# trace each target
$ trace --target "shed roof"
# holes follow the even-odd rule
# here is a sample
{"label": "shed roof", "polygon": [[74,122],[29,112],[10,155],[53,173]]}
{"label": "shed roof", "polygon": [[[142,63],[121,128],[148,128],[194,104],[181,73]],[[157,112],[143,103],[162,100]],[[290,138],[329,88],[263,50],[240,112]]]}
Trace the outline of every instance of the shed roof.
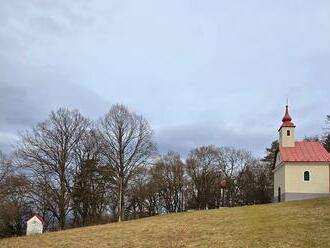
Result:
{"label": "shed roof", "polygon": [[33,217],[28,220],[28,222],[31,220],[35,217],[43,224],[44,224],[44,220],[43,217],[39,216],[40,215],[35,214]]}

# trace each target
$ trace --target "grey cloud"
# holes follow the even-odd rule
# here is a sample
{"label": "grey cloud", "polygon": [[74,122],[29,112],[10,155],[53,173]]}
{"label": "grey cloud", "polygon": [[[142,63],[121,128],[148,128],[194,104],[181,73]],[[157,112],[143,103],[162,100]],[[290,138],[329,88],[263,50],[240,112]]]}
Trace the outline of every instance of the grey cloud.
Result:
{"label": "grey cloud", "polygon": [[20,127],[29,126],[37,120],[35,118],[38,113],[37,107],[34,105],[30,98],[26,89],[22,88],[6,86],[0,82],[0,114],[1,112],[0,121],[0,127],[3,131],[5,129],[10,129]]}
{"label": "grey cloud", "polygon": [[46,118],[50,110],[63,106],[78,109],[95,120],[108,109],[109,103],[120,102],[145,115],[154,127],[161,151],[176,150],[184,154],[196,146],[208,144],[240,146],[262,156],[264,147],[277,137],[277,129],[280,124],[286,97],[290,97],[290,108],[297,127],[298,138],[319,133],[325,117],[329,112],[330,49],[329,1],[325,1],[315,4],[308,1],[295,2],[267,3],[260,5],[260,1],[243,2],[239,7],[231,1],[194,1],[190,2],[173,0],[165,1],[143,1],[41,0],[9,0],[0,2],[0,149],[15,140],[17,130],[25,129]]}
{"label": "grey cloud", "polygon": [[100,117],[109,107],[108,102],[104,100],[91,90],[76,83],[72,83],[66,75],[55,74],[44,68],[36,68],[32,66],[22,66],[18,63],[15,67],[4,65],[1,67],[0,72],[5,71],[2,75],[5,81],[0,81],[0,150],[9,151],[14,144],[17,137],[17,132],[23,130],[31,128],[38,123],[46,119],[50,111],[60,107],[67,107],[73,109],[78,109],[85,115],[91,118],[96,119]]}
{"label": "grey cloud", "polygon": [[241,131],[237,130],[233,127],[231,127],[222,123],[215,123],[198,122],[194,123],[189,123],[167,128],[164,128],[156,130],[156,138],[160,146],[159,148],[162,153],[171,150],[179,152],[185,157],[191,149],[204,145],[229,146],[233,146],[238,148],[242,148],[252,152],[257,156],[263,156],[264,150],[269,144],[272,139],[272,137],[259,131],[251,132],[248,128]]}
{"label": "grey cloud", "polygon": [[75,84],[65,83],[61,83],[54,85],[45,83],[35,88],[32,87],[26,90],[14,88],[4,88],[0,86],[0,111],[1,115],[0,120],[0,150],[10,151],[15,143],[18,132],[26,129],[30,129],[39,122],[43,121],[47,118],[50,111],[60,107],[67,107],[71,109],[79,109],[84,115],[93,119],[97,119],[107,111],[109,104],[91,91]]}

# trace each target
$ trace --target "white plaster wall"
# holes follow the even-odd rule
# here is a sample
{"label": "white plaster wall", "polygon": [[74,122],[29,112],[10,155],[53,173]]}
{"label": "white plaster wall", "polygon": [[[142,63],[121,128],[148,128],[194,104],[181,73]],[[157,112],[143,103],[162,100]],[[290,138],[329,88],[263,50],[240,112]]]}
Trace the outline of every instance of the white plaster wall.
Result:
{"label": "white plaster wall", "polygon": [[27,230],[26,235],[41,234],[42,234],[43,230],[43,225],[37,217],[34,217],[30,219],[27,223]]}
{"label": "white plaster wall", "polygon": [[285,193],[285,166],[277,166],[274,171],[274,197],[277,197],[278,195],[278,190],[279,186],[281,188],[281,192],[282,194]]}
{"label": "white plaster wall", "polygon": [[[295,145],[295,128],[293,127],[282,127],[279,132],[279,142],[281,146],[286,147],[294,147]],[[290,136],[287,136],[287,130],[290,130]]]}
{"label": "white plaster wall", "polygon": [[[316,163],[311,165],[307,163],[287,163],[285,167],[286,167],[285,172],[286,175],[285,192],[294,193],[329,193],[329,164],[320,164]],[[304,172],[309,170],[310,174],[310,181],[304,181]]]}

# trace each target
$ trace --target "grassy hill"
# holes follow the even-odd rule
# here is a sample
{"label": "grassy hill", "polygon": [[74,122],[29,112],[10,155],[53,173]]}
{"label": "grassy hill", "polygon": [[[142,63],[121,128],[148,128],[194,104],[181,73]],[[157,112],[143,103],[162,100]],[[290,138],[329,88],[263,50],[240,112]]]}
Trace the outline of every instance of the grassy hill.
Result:
{"label": "grassy hill", "polygon": [[330,198],[324,198],[315,200],[299,201],[284,203],[242,207],[217,210],[200,211],[172,214],[129,221],[119,224],[118,223],[73,229],[65,231],[44,234],[40,236],[12,238],[0,240],[0,247],[329,247],[330,243]]}

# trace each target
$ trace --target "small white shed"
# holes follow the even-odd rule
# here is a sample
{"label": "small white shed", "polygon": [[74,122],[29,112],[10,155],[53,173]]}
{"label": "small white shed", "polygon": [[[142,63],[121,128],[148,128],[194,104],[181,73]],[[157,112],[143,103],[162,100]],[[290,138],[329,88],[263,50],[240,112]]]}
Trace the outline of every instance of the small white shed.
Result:
{"label": "small white shed", "polygon": [[44,222],[43,218],[37,215],[35,215],[27,221],[27,230],[26,235],[41,234],[43,233],[43,226]]}

